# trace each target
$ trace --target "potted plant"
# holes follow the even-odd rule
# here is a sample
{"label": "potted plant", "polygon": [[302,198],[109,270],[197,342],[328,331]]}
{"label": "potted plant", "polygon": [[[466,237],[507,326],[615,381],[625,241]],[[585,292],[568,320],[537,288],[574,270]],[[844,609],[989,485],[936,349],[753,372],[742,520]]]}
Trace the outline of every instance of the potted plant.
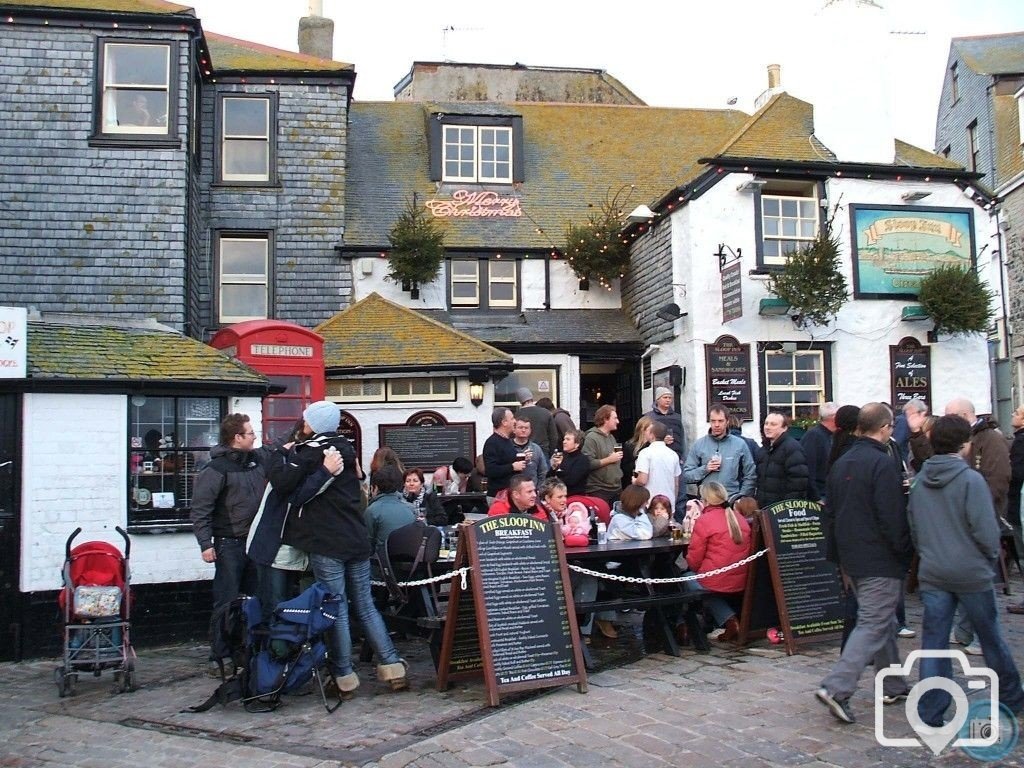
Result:
{"label": "potted plant", "polygon": [[569,223],[566,233],[565,254],[571,268],[579,280],[581,290],[589,290],[590,280],[595,280],[603,287],[609,290],[614,279],[623,277],[628,266],[630,256],[628,240],[621,234],[624,223],[622,207],[628,197],[619,199],[624,191],[632,192],[632,186],[626,186],[613,196],[607,196],[597,211],[591,214],[584,224]]}
{"label": "potted plant", "polygon": [[389,272],[386,278],[401,285],[404,290],[410,290],[413,299],[418,298],[418,286],[431,281],[437,276],[444,258],[444,231],[426,209],[417,205],[415,193],[388,234],[390,249],[388,254]]}
{"label": "potted plant", "polygon": [[787,261],[783,267],[768,278],[767,290],[787,303],[791,307],[790,316],[799,329],[813,325],[823,326],[832,322],[849,296],[846,279],[841,269],[838,244],[832,234],[832,219],[830,218],[813,241],[804,247],[787,255]]}
{"label": "potted plant", "polygon": [[994,294],[979,278],[975,270],[951,264],[938,266],[923,279],[919,287],[918,300],[922,307],[934,322],[933,337],[941,332],[956,336],[983,332],[988,329],[993,314],[992,301]]}

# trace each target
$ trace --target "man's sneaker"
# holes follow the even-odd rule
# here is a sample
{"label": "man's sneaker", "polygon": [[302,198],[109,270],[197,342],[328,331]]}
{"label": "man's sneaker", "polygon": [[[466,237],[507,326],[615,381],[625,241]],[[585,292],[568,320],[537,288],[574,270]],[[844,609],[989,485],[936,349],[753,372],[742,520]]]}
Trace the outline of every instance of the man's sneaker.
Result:
{"label": "man's sneaker", "polygon": [[849,724],[857,722],[849,706],[848,700],[839,700],[835,698],[828,692],[826,688],[822,687],[815,692],[817,699],[828,708],[834,717],[842,722]]}
{"label": "man's sneaker", "polygon": [[969,644],[964,647],[964,652],[971,655],[982,656],[983,652],[979,641],[976,639]]}
{"label": "man's sneaker", "polygon": [[970,641],[964,641],[956,637],[955,633],[951,633],[949,640],[949,645],[968,645]]}
{"label": "man's sneaker", "polygon": [[899,628],[897,633],[898,637],[903,638],[912,638],[916,637],[916,632],[913,630],[905,626]]}
{"label": "man's sneaker", "polygon": [[887,694],[883,695],[881,700],[884,705],[892,705],[905,700],[908,698],[909,692],[903,692],[896,694]]}

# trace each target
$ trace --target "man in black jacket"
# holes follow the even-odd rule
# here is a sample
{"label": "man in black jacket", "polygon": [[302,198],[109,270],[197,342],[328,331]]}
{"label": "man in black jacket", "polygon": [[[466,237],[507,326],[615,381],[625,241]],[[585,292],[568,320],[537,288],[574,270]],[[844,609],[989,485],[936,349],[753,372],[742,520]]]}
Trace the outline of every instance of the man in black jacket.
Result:
{"label": "man in black jacket", "polygon": [[832,434],[836,431],[835,418],[838,407],[834,402],[827,402],[819,405],[818,422],[806,432],[801,441],[801,446],[806,458],[809,476],[809,498],[814,501],[824,501],[829,459],[832,447]]}
{"label": "man in black jacket", "polygon": [[775,502],[788,499],[806,499],[808,495],[808,465],[801,445],[788,432],[789,416],[779,413],[770,413],[765,419],[763,430],[766,438],[765,445],[757,459],[757,486],[756,497],[759,505],[762,509]]}
{"label": "man in black jacket", "polygon": [[[826,488],[827,503],[822,518],[826,533],[829,556],[850,580],[858,602],[857,622],[842,651],[840,659],[822,682],[816,696],[840,722],[853,723],[855,719],[848,703],[866,666],[873,661],[877,671],[900,662],[896,639],[897,625],[895,613],[912,553],[910,534],[903,498],[902,477],[885,449],[893,429],[893,413],[883,403],[870,403],[862,407],[858,419],[858,429],[861,435],[847,452],[836,461],[829,473]],[[895,703],[907,697],[906,680],[894,675],[886,677],[883,703]]]}

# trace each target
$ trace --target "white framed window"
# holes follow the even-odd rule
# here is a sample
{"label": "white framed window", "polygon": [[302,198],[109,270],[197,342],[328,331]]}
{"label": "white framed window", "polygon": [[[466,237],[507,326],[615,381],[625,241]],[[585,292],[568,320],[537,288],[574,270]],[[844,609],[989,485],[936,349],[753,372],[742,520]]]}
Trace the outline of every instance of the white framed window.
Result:
{"label": "white framed window", "polygon": [[378,379],[331,379],[326,381],[326,395],[329,399],[340,402],[385,402],[385,391],[384,380]]}
{"label": "white framed window", "polygon": [[387,383],[387,401],[454,401],[456,397],[455,380],[450,377],[417,377],[413,378],[403,378],[389,379]]}
{"label": "white framed window", "polygon": [[518,306],[517,297],[517,263],[513,260],[506,261],[490,260],[488,264],[488,298],[490,307],[514,307]]}
{"label": "white framed window", "polygon": [[150,135],[167,135],[169,131],[170,80],[171,45],[118,42],[102,42],[101,47],[101,98],[100,132],[107,134]]}
{"label": "white framed window", "polygon": [[801,191],[767,192],[761,195],[762,254],[762,265],[781,265],[785,264],[787,254],[796,251],[812,242],[818,233],[818,201],[813,190],[809,189],[806,194]]}
{"label": "white framed window", "polygon": [[555,405],[559,405],[558,394],[558,368],[518,368],[495,385],[494,401],[496,406],[507,405],[514,410],[521,406],[515,392],[522,386],[530,389],[536,400],[543,398],[550,398]]}
{"label": "white framed window", "polygon": [[224,96],[222,100],[221,119],[221,181],[264,182],[271,180],[271,124],[272,106],[270,97]]}
{"label": "white framed window", "polygon": [[217,240],[218,280],[218,321],[224,324],[268,318],[270,275],[270,241],[268,236],[220,235]]}
{"label": "white framed window", "polygon": [[480,264],[479,260],[453,259],[450,263],[451,289],[451,305],[456,306],[477,306],[480,302],[480,278],[479,274]]}
{"label": "white framed window", "polygon": [[782,351],[764,351],[766,407],[768,412],[776,411],[786,413],[793,419],[817,417],[820,404],[826,402],[826,378],[825,374],[826,358],[824,350],[814,349],[790,352]]}
{"label": "white framed window", "polygon": [[486,182],[511,183],[513,171],[512,127],[457,125],[445,125],[443,129],[442,148],[442,180],[454,182]]}

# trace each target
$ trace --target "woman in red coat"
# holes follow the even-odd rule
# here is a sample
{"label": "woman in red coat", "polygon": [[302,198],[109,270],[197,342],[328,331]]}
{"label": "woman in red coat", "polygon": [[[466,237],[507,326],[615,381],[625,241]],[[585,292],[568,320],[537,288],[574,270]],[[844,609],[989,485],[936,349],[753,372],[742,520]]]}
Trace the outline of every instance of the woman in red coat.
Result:
{"label": "woman in red coat", "polygon": [[[745,518],[724,505],[728,497],[726,489],[717,481],[701,484],[701,496],[705,507],[694,525],[686,559],[691,571],[701,574],[738,562],[750,554],[750,527]],[[748,565],[697,580],[702,588],[715,594],[705,597],[703,603],[722,631],[710,634],[712,638],[724,642],[736,640],[739,627],[735,613],[722,595],[741,593],[745,589]]]}

